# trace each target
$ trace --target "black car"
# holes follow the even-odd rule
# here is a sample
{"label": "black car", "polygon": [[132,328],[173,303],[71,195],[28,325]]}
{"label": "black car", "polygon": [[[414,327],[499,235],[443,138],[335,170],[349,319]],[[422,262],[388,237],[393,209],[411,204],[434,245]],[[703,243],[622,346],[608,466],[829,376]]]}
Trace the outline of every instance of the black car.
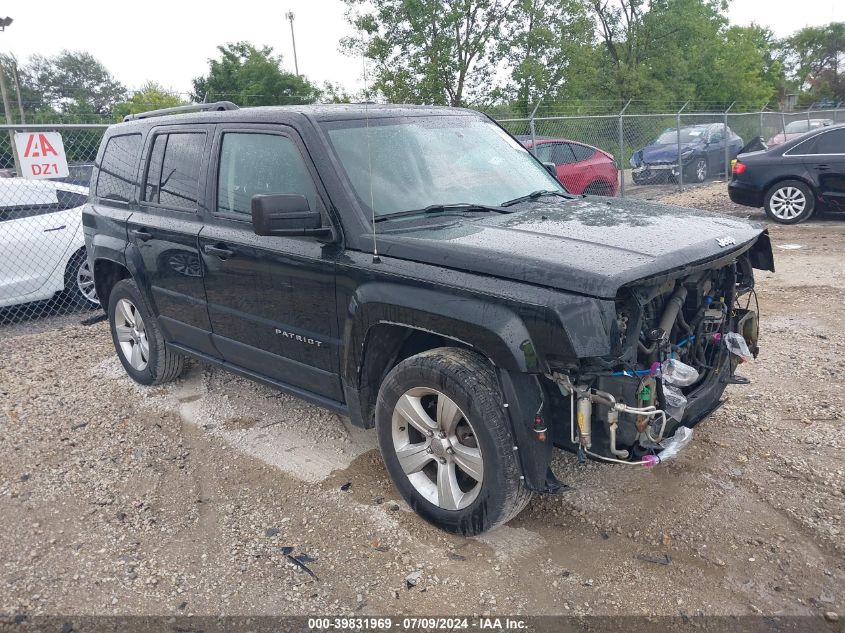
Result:
{"label": "black car", "polygon": [[224,102],[133,116],[106,131],[96,162],[83,227],[98,294],[107,310],[115,349],[129,377],[147,386],[175,379],[188,356],[270,385],[349,417],[356,426],[375,427],[386,468],[402,495],[421,516],[447,530],[472,535],[515,517],[534,494],[564,490],[550,468],[554,446],[580,452],[581,456],[645,468],[676,452],[690,437],[690,428],[716,407],[744,348],[756,349],[757,313],[744,307],[754,285],[752,267],[774,269],[766,231],[739,220],[645,202],[570,195],[520,143],[485,115],[463,109],[370,105],[300,106],[240,109]]}
{"label": "black car", "polygon": [[768,217],[777,222],[787,224],[799,223],[810,217],[817,207],[833,211],[845,211],[845,125],[836,125],[813,131],[771,149],[739,155],[733,169],[733,173],[728,189],[731,200],[739,204],[758,208],[763,207]]}
{"label": "black car", "polygon": [[721,123],[699,124],[680,127],[680,139],[678,128],[667,128],[650,144],[633,152],[630,162],[632,167],[632,177],[635,184],[644,184],[676,182],[680,179],[680,173],[682,168],[684,182],[704,182],[709,176],[725,171],[726,150],[730,160],[736,157],[745,142],[730,128]]}

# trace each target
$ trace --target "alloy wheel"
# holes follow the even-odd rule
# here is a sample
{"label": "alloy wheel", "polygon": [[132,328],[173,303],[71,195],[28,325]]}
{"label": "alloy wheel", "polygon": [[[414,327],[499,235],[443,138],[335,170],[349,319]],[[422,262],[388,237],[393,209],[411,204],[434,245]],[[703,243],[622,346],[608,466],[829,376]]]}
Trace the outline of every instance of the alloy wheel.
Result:
{"label": "alloy wheel", "polygon": [[779,189],[770,197],[770,206],[772,214],[779,219],[784,220],[792,220],[796,218],[805,211],[807,204],[807,199],[803,192],[797,187],[787,186]]}
{"label": "alloy wheel", "polygon": [[707,177],[707,162],[703,159],[699,159],[696,165],[696,176],[698,182],[703,182]]}
{"label": "alloy wheel", "polygon": [[84,298],[93,304],[99,304],[95,286],[94,276],[86,257],[78,268],[76,276],[76,284],[79,291]]}
{"label": "alloy wheel", "polygon": [[127,299],[120,299],[115,306],[114,324],[121,353],[135,371],[142,371],[146,368],[149,361],[149,343],[143,318],[135,305]]}
{"label": "alloy wheel", "polygon": [[470,505],[477,497],[481,489],[483,477],[483,459],[472,425],[456,403],[447,396],[433,389],[420,387],[409,390],[399,398],[393,412],[392,423],[393,444],[400,466],[417,492],[431,503],[445,510],[460,510]]}

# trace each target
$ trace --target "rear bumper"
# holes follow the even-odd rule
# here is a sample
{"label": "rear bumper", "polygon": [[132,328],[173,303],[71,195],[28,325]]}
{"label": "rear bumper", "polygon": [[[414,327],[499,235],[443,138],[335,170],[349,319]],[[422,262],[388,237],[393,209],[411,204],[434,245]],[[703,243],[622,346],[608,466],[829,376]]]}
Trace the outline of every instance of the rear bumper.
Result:
{"label": "rear bumper", "polygon": [[750,185],[741,181],[732,180],[728,185],[728,191],[730,199],[735,203],[740,205],[761,208],[764,202],[764,192],[759,191]]}

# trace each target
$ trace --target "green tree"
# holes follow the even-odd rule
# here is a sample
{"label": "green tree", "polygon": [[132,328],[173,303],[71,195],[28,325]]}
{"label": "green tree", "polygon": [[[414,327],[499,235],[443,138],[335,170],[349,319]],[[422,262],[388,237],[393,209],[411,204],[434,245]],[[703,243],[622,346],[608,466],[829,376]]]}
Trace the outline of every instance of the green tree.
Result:
{"label": "green tree", "polygon": [[650,101],[652,107],[669,106],[689,100],[709,109],[725,106],[733,101],[760,107],[783,86],[783,68],[776,56],[776,43],[771,32],[756,25],[747,27],[729,26],[722,0],[589,0],[596,21],[598,38],[602,44],[612,79],[612,95],[621,100],[633,99]]}
{"label": "green tree", "polygon": [[702,73],[696,86],[696,98],[706,102],[727,103],[734,101],[744,106],[760,108],[782,90],[784,83],[784,72],[782,64],[775,54],[776,44],[772,31],[759,26],[753,25],[748,27],[732,26],[725,30],[713,57],[711,72]]}
{"label": "green tree", "polygon": [[592,33],[592,24],[581,0],[519,0],[514,7],[513,18],[504,26],[505,38],[501,45],[503,57],[510,70],[510,81],[506,90],[516,102],[517,109],[524,114],[530,114],[534,104],[550,95],[559,95],[583,71],[584,53],[591,49]]}
{"label": "green tree", "polygon": [[694,97],[695,87],[712,60],[719,45],[719,32],[726,24],[722,0],[588,0],[596,20],[598,37],[604,47],[607,58],[607,67],[613,79],[615,97],[622,100],[632,99],[647,99],[656,103]]}
{"label": "green tree", "polygon": [[351,103],[355,98],[349,93],[339,84],[326,81],[323,84],[319,100],[322,103]]}
{"label": "green tree", "polygon": [[517,0],[344,0],[348,8],[347,18],[359,34],[342,40],[342,46],[351,54],[361,54],[374,62],[373,83],[371,88],[391,101],[459,106],[484,98],[491,90],[497,63],[502,55],[498,44],[503,34],[503,26],[513,19]]}
{"label": "green tree", "polygon": [[39,55],[32,56],[21,72],[22,91],[38,112],[47,109],[66,114],[73,114],[83,117],[87,115],[96,116],[109,115],[114,105],[126,98],[126,88],[110,74],[104,65],[89,53],[82,51],[71,51],[65,50],[52,58]]}
{"label": "green tree", "polygon": [[784,45],[786,62],[791,76],[798,88],[807,92],[812,100],[824,98],[838,100],[845,100],[845,22],[833,22],[823,26],[803,28],[785,41]]}
{"label": "green tree", "polygon": [[146,83],[126,101],[114,105],[113,113],[115,120],[120,121],[124,116],[157,109],[179,106],[187,103],[179,94],[166,89],[154,82],[150,81]]}
{"label": "green tree", "polygon": [[282,57],[273,55],[273,48],[265,46],[258,48],[244,41],[218,46],[220,57],[216,59],[209,59],[209,74],[193,79],[192,99],[197,102],[223,100],[233,101],[241,106],[258,106],[314,103],[320,96],[319,88],[303,77],[284,71],[281,66]]}

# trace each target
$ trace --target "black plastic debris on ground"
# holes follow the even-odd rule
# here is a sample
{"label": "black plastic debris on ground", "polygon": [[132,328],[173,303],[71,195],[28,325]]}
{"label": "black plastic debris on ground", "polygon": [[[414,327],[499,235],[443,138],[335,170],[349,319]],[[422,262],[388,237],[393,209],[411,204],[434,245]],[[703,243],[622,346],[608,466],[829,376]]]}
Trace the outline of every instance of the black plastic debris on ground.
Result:
{"label": "black plastic debris on ground", "polygon": [[81,321],[80,324],[84,326],[91,326],[106,320],[108,315],[103,312],[92,316],[88,318]]}
{"label": "black plastic debris on ground", "polygon": [[670,565],[672,561],[671,555],[666,554],[661,557],[658,557],[645,554],[641,554],[636,556],[637,559],[646,562],[655,564],[666,565]]}
{"label": "black plastic debris on ground", "polygon": [[316,580],[319,580],[315,573],[306,565],[304,561],[313,562],[316,560],[303,553],[295,557],[292,554],[294,547],[285,546],[280,549],[283,555],[291,562],[307,573]]}

